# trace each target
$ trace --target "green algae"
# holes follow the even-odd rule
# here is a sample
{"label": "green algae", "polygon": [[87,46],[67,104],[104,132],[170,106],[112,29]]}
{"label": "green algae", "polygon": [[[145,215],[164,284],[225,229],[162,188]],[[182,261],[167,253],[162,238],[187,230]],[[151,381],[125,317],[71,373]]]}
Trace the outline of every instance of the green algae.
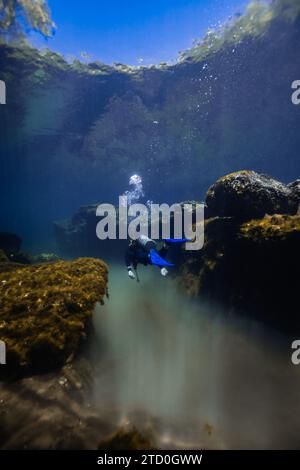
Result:
{"label": "green algae", "polygon": [[256,242],[260,242],[268,240],[276,240],[285,239],[293,234],[300,234],[300,215],[295,215],[293,216],[280,214],[276,214],[271,216],[267,215],[263,219],[255,220],[255,219],[241,225],[240,229],[240,233],[243,238]]}

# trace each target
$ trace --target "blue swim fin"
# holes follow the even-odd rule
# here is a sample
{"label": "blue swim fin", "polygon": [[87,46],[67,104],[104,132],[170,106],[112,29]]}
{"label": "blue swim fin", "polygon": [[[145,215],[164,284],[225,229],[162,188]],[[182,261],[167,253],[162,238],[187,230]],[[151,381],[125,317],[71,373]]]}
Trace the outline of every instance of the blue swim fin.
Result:
{"label": "blue swim fin", "polygon": [[182,239],[175,239],[169,238],[167,239],[162,239],[167,243],[183,243],[191,241],[191,239],[184,238]]}
{"label": "blue swim fin", "polygon": [[152,265],[156,265],[162,267],[171,267],[175,265],[171,263],[170,263],[165,260],[159,255],[155,249],[151,249],[149,254],[151,263]]}

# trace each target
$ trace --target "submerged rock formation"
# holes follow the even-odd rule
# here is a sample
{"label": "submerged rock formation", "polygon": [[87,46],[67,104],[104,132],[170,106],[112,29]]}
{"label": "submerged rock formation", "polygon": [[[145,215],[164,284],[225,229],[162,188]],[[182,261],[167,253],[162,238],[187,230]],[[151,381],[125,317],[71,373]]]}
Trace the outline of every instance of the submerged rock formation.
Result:
{"label": "submerged rock formation", "polygon": [[118,417],[110,410],[100,412],[93,402],[93,390],[95,374],[95,366],[89,354],[89,347],[83,347],[83,341],[91,331],[90,319],[96,302],[102,302],[107,292],[107,266],[100,260],[84,258],[69,262],[63,261],[27,266],[11,262],[1,251],[1,262],[7,269],[0,273],[0,339],[5,341],[7,348],[7,364],[0,367],[0,419],[1,423],[0,436],[0,449],[33,449],[37,450],[50,449],[93,449],[101,448],[116,449],[147,449],[154,448],[148,439],[135,428],[119,428]]}
{"label": "submerged rock formation", "polygon": [[98,204],[93,204],[80,207],[71,217],[58,221],[54,221],[54,226],[56,242],[59,250],[63,255],[74,256],[92,256],[97,257],[123,255],[127,242],[126,240],[100,240],[96,234],[96,226],[100,219],[96,215],[96,211]]}
{"label": "submerged rock formation", "polygon": [[21,238],[17,235],[12,233],[6,232],[0,232],[0,249],[4,251],[7,256],[16,255],[14,254],[18,253],[22,242]]}
{"label": "submerged rock formation", "polygon": [[2,383],[0,390],[0,418],[1,422],[0,441],[0,449],[33,449],[37,450],[52,449],[96,449],[100,441],[113,432],[113,427],[109,422],[102,419],[98,412],[89,405],[88,394],[93,382],[93,369],[87,358],[81,357],[67,364],[60,370],[46,374],[31,376],[11,382]]}
{"label": "submerged rock formation", "polygon": [[155,446],[152,440],[152,436],[149,436],[140,432],[135,426],[123,426],[118,429],[99,444],[98,450],[114,451],[123,450],[154,450]]}
{"label": "submerged rock formation", "polygon": [[201,251],[184,251],[179,280],[192,296],[198,296],[221,304],[286,331],[300,332],[300,323],[297,309],[298,299],[298,284],[300,276],[300,215],[295,214],[297,206],[294,196],[285,185],[259,174],[243,171],[222,178],[208,190],[207,199],[209,217],[205,221],[205,244]]}
{"label": "submerged rock formation", "polygon": [[208,189],[206,196],[207,212],[208,217],[220,216],[225,217],[234,217],[243,220],[247,220],[262,217],[266,214],[274,214],[278,213],[291,214],[296,214],[300,201],[300,195],[292,184],[287,186],[266,175],[260,174],[253,171],[239,171],[220,178]]}
{"label": "submerged rock formation", "polygon": [[59,249],[64,253],[74,255],[82,254],[86,255],[98,253],[99,254],[100,241],[96,236],[96,227],[98,220],[96,216],[97,203],[92,205],[81,207],[74,215],[69,218],[59,221],[54,221],[54,226],[56,239]]}
{"label": "submerged rock formation", "polygon": [[[77,352],[88,326],[96,302],[102,302],[107,292],[107,266],[100,260],[82,258],[69,262],[62,261],[53,263],[21,267],[13,262],[12,267],[0,273],[0,339],[5,342],[7,350],[7,365],[0,370],[1,374],[7,376],[16,376],[31,372],[44,372],[61,365],[71,356]],[[7,267],[12,263],[6,263]]]}

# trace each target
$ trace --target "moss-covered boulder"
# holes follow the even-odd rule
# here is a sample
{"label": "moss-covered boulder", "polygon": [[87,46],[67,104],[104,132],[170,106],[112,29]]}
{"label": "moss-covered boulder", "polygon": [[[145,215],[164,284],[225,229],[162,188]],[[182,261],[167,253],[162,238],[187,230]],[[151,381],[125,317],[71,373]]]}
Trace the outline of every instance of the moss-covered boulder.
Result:
{"label": "moss-covered boulder", "polygon": [[198,297],[217,303],[228,310],[232,310],[260,320],[287,332],[300,332],[300,322],[297,309],[298,299],[298,281],[300,277],[300,245],[299,180],[286,185],[267,176],[251,171],[240,171],[222,177],[208,189],[206,200],[207,207],[204,225],[204,245],[202,250],[182,252],[181,262],[178,279],[191,296]]}
{"label": "moss-covered boulder", "polygon": [[251,171],[244,170],[229,174],[218,179],[208,190],[206,196],[207,212],[209,217],[213,217],[217,216],[224,217],[235,217],[241,220],[248,220],[262,217],[266,214],[295,214],[298,208],[300,197],[296,190],[268,176]]}
{"label": "moss-covered boulder", "polygon": [[278,214],[240,223],[235,218],[212,218],[205,221],[205,243],[203,249],[197,252],[186,252],[180,272],[179,282],[186,288],[190,295],[218,303],[228,309],[233,309],[238,313],[257,319],[282,331],[300,335],[300,321],[298,309],[298,287],[300,275],[300,215],[284,215]]}
{"label": "moss-covered boulder", "polygon": [[89,324],[89,320],[92,314],[97,301],[102,302],[107,290],[107,280],[108,270],[106,264],[100,260],[89,258],[83,258],[73,261],[62,261],[54,263],[17,267],[0,273],[0,339],[5,342],[7,351],[7,365],[1,368],[0,373],[17,375],[31,371],[44,372],[61,365],[73,354],[77,352]]}

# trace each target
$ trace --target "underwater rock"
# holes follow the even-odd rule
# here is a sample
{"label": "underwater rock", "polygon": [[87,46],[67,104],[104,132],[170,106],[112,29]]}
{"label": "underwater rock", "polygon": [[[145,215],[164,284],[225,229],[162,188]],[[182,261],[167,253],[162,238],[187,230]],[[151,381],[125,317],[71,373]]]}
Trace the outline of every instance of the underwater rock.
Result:
{"label": "underwater rock", "polygon": [[12,233],[6,232],[0,232],[0,249],[4,251],[7,256],[18,253],[22,242],[22,239],[17,235]]}
{"label": "underwater rock", "polygon": [[[285,200],[286,191],[273,180],[251,172],[250,175],[240,172],[220,179],[208,192],[208,205],[220,213],[233,214],[237,217],[210,217],[205,220],[205,240],[203,249],[199,251],[186,251],[182,253],[178,281],[191,296],[198,297],[221,305],[226,308],[259,320],[285,332],[300,333],[300,322],[298,313],[294,306],[298,304],[298,290],[297,286],[300,275],[300,256],[299,252],[300,234],[300,215],[283,214],[261,215],[276,209],[296,211],[295,198],[290,192],[290,187]],[[233,210],[221,203],[221,193],[228,203],[233,200]],[[251,212],[257,215],[249,220],[242,220],[241,214],[250,217]],[[247,183],[254,182],[253,203],[250,188]],[[264,203],[267,203],[268,210],[264,211]],[[240,194],[241,200],[237,201]]]}
{"label": "underwater rock", "polygon": [[60,221],[55,221],[54,225],[56,240],[59,248],[64,254],[68,254],[73,256],[84,255],[99,255],[99,249],[100,241],[96,235],[96,227],[98,220],[96,216],[97,203],[92,205],[80,207],[78,211],[71,217]]}
{"label": "underwater rock", "polygon": [[[96,234],[96,226],[100,219],[96,214],[96,210],[99,204],[91,204],[89,205],[80,207],[74,215],[66,219],[54,222],[54,229],[56,241],[59,251],[64,256],[89,256],[105,258],[123,258],[127,244],[127,240],[100,240]],[[117,217],[117,228],[118,226],[118,216]],[[118,214],[118,208],[115,212]]]}
{"label": "underwater rock", "polygon": [[107,292],[107,283],[108,269],[105,263],[100,260],[84,258],[69,262],[63,261],[53,263],[18,267],[0,274],[0,338],[6,343],[7,353],[7,365],[1,368],[0,373],[6,376],[16,376],[32,372],[44,372],[62,365],[69,357],[77,352],[82,341],[85,337],[96,302],[102,302]]}
{"label": "underwater rock", "polygon": [[271,325],[283,331],[300,333],[300,324],[298,312],[295,308],[298,301],[298,294],[297,287],[300,274],[300,258],[299,254],[300,232],[300,215],[268,215],[261,219],[255,219],[239,225],[232,218],[216,218],[208,219],[205,223],[205,242],[203,250],[186,254],[186,258],[181,268],[180,282],[192,296],[200,296],[204,299],[219,303],[224,306]]}
{"label": "underwater rock", "polygon": [[0,389],[0,449],[10,450],[15,449],[55,450],[102,449],[108,450],[123,449],[155,449],[147,431],[140,432],[133,426],[118,426],[119,415],[110,410],[100,411],[93,403],[92,397],[95,375],[95,369],[88,355],[82,354],[58,370],[45,374],[22,378],[12,382],[2,382]]}
{"label": "underwater rock", "polygon": [[[196,297],[202,295],[214,298],[214,293],[218,294],[218,282],[216,286],[210,274],[213,273],[219,259],[224,258],[224,253],[228,253],[228,257],[232,251],[233,251],[238,227],[235,220],[229,217],[216,217],[205,220],[204,225],[204,245],[202,249],[198,251],[183,251],[182,254],[178,280],[191,297]],[[227,281],[226,277],[222,285]],[[222,277],[220,272],[220,278]]]}
{"label": "underwater rock", "polygon": [[54,222],[55,235],[58,248],[60,253],[64,256],[91,256],[93,257],[122,256],[127,244],[126,240],[99,240],[96,234],[96,226],[100,219],[96,215],[96,211],[98,204],[93,204],[80,207],[76,213],[69,218],[59,221]]}
{"label": "underwater rock", "polygon": [[[14,255],[12,255],[8,258],[2,250],[0,250],[0,273],[5,272],[9,272],[13,271],[17,269],[21,269],[27,265],[30,263],[21,263],[17,261],[14,260]],[[15,256],[18,258],[19,253]]]}
{"label": "underwater rock", "polygon": [[9,260],[7,261],[0,261],[0,273],[7,272],[11,272],[17,269],[21,269],[26,266],[26,265],[18,263],[12,262]]}
{"label": "underwater rock", "polygon": [[298,202],[298,207],[299,209],[300,199],[300,179],[298,179],[293,182],[289,183],[287,186],[291,189],[293,198]]}
{"label": "underwater rock", "polygon": [[277,213],[288,214],[296,214],[300,200],[296,193],[295,189],[287,186],[280,182],[266,175],[260,174],[253,171],[239,171],[222,177],[217,180],[208,190],[206,195],[207,213],[208,218],[217,216],[224,217],[235,217],[241,220],[248,220],[262,217],[266,214],[273,214]]}
{"label": "underwater rock", "polygon": [[100,440],[105,438],[113,432],[113,425],[99,416],[99,412],[90,405],[89,398],[95,372],[86,357],[79,357],[71,363],[66,364],[61,370],[45,374],[28,377],[9,383],[2,383],[0,389],[0,419],[1,423],[0,438],[0,449],[34,449],[38,450],[51,449],[96,449]]}
{"label": "underwater rock", "polygon": [[149,437],[144,435],[137,430],[135,426],[128,427],[126,426],[121,427],[98,445],[98,450],[114,450],[112,451],[121,450],[154,450],[155,448]]}

